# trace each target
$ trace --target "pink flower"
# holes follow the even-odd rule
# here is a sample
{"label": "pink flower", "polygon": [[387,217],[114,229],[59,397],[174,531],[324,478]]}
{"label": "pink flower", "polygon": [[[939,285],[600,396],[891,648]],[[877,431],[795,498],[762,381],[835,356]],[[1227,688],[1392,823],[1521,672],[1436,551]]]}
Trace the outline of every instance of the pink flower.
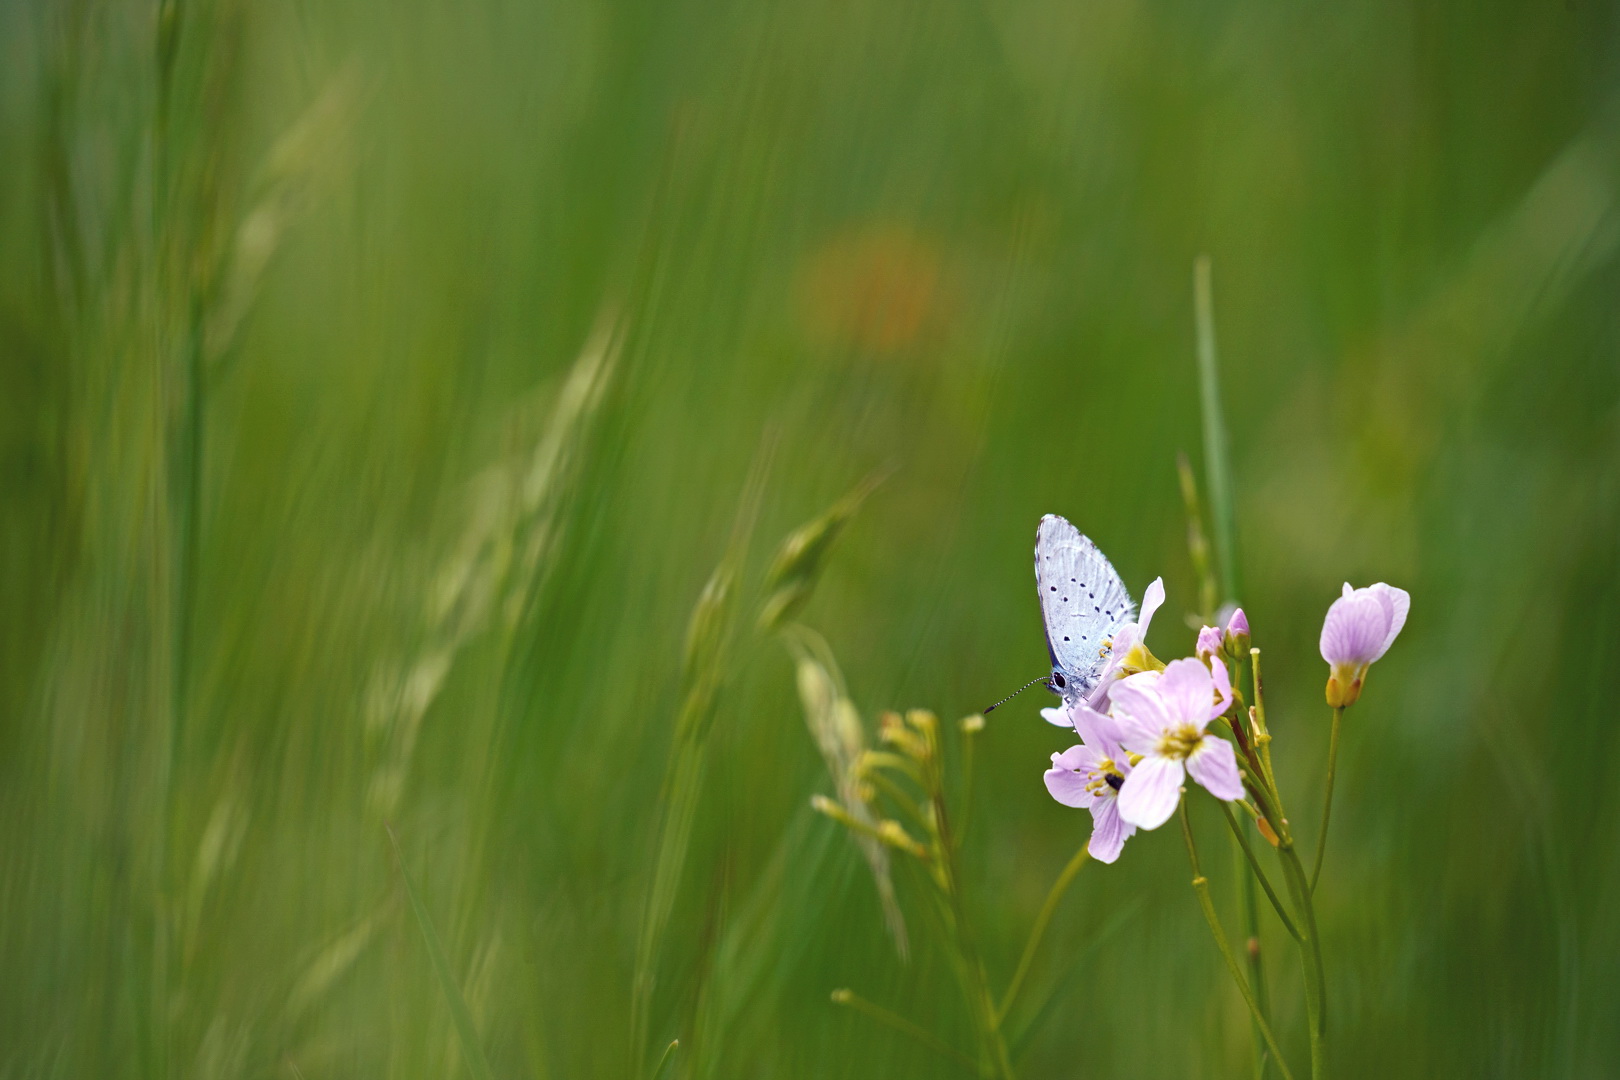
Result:
{"label": "pink flower", "polygon": [[1325,618],[1320,640],[1321,656],[1331,666],[1326,695],[1328,704],[1337,708],[1353,704],[1358,698],[1368,667],[1382,657],[1403,628],[1409,609],[1409,593],[1381,582],[1358,590],[1345,582],[1341,595],[1330,607]]}
{"label": "pink flower", "polygon": [[1248,621],[1244,612],[1241,608],[1237,608],[1232,614],[1226,626],[1226,631],[1231,634],[1246,637],[1250,636],[1250,629]]}
{"label": "pink flower", "polygon": [[1223,635],[1216,627],[1205,626],[1199,631],[1195,651],[1198,659],[1207,663],[1222,653],[1223,643]]}
{"label": "pink flower", "polygon": [[1093,831],[1087,847],[1091,857],[1102,863],[1113,863],[1119,857],[1124,843],[1136,829],[1120,817],[1118,806],[1119,792],[1132,771],[1126,754],[1114,737],[1114,725],[1110,718],[1097,713],[1082,702],[1073,709],[1075,728],[1083,742],[1051,757],[1053,767],[1044,774],[1045,783],[1052,797],[1065,806],[1087,808],[1093,817]]}
{"label": "pink flower", "polygon": [[1147,650],[1145,639],[1154,614],[1164,604],[1165,592],[1162,577],[1155,579],[1144,592],[1141,613],[1137,621],[1125,624],[1113,636],[1109,654],[1096,685],[1084,701],[1094,710],[1100,710],[1109,699],[1112,686],[1122,678],[1141,671],[1154,670],[1161,666]]}
{"label": "pink flower", "polygon": [[1133,676],[1120,682],[1112,693],[1113,713],[1123,748],[1141,756],[1130,775],[1124,779],[1118,797],[1118,811],[1125,822],[1150,830],[1163,824],[1174,813],[1187,774],[1218,798],[1229,801],[1243,797],[1243,786],[1232,744],[1205,731],[1208,724],[1223,713],[1232,701],[1232,689],[1224,663],[1207,667],[1196,658],[1172,661],[1160,675]]}

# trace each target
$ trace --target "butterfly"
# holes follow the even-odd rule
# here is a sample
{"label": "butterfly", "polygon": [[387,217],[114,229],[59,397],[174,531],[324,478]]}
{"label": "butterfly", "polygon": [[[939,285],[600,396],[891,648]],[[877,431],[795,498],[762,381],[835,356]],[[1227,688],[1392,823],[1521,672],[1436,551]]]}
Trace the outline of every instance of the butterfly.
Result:
{"label": "butterfly", "polygon": [[1136,622],[1136,607],[1119,575],[1097,546],[1064,517],[1047,514],[1039,523],[1035,553],[1035,570],[1051,664],[1048,688],[1062,697],[1065,709],[1088,697],[1110,670],[1120,631]]}
{"label": "butterfly", "polygon": [[1052,671],[982,711],[988,713],[1029,687],[1041,682],[1063,699],[1063,709],[1042,709],[1043,717],[1059,726],[1070,726],[1072,707],[1082,701],[1100,710],[1103,690],[1131,669],[1121,665],[1136,644],[1144,640],[1153,615],[1165,599],[1162,578],[1151,583],[1145,592],[1141,617],[1137,622],[1136,607],[1116,570],[1093,542],[1062,516],[1046,515],[1039,524],[1035,554],[1035,570]]}

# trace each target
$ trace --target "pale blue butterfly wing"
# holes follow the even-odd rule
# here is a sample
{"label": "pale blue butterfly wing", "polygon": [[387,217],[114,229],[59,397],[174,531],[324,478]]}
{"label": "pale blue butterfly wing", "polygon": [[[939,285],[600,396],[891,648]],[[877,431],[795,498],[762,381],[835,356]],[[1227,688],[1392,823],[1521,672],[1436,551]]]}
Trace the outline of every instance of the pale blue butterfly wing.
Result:
{"label": "pale blue butterfly wing", "polygon": [[1047,515],[1040,521],[1035,552],[1035,568],[1052,669],[1051,689],[1069,706],[1086,696],[1099,682],[1118,630],[1136,618],[1136,608],[1117,572],[1092,541],[1061,516]]}

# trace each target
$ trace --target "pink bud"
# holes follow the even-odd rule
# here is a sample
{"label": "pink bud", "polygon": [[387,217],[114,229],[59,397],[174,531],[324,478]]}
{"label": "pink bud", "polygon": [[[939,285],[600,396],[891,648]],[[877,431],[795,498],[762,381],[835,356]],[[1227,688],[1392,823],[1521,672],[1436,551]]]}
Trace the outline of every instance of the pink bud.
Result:
{"label": "pink bud", "polygon": [[1249,624],[1246,616],[1241,608],[1236,608],[1228,620],[1223,642],[1226,654],[1234,660],[1243,661],[1247,659],[1251,641]]}

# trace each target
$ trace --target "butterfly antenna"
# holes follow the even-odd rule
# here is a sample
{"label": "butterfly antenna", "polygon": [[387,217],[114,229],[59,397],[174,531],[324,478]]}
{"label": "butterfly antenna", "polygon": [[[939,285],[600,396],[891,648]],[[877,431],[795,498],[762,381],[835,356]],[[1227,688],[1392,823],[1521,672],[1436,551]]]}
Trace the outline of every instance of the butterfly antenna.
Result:
{"label": "butterfly antenna", "polygon": [[1014,697],[1031,687],[1037,684],[1045,683],[1049,684],[1050,680],[1050,676],[1041,676],[1026,684],[1007,696],[982,710],[983,714],[987,714]]}

